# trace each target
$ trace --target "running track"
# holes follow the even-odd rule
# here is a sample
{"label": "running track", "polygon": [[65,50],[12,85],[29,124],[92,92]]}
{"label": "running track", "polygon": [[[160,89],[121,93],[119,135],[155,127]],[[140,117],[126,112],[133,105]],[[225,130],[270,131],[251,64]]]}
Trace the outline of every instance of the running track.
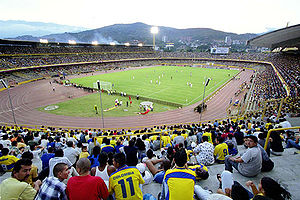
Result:
{"label": "running track", "polygon": [[[54,84],[56,91],[52,92],[52,85],[49,84],[49,80],[40,80],[42,81],[33,82],[21,85],[10,89],[10,92],[15,113],[15,116],[17,124],[54,126],[92,128],[102,128],[102,124],[101,117],[86,118],[55,115],[37,111],[36,108],[68,100],[68,96],[72,93],[73,97],[78,97],[90,94],[80,89]],[[192,122],[198,122],[200,118],[199,114],[193,111],[194,107],[200,103],[196,103],[187,107],[170,111],[145,115],[141,115],[115,118],[116,117],[110,117],[104,118],[105,128],[116,128],[127,127],[148,126]],[[235,99],[234,94],[238,89],[241,83],[245,81],[248,83],[253,72],[249,70],[246,70],[240,73],[240,80],[234,80],[230,82],[211,99],[207,104],[207,109],[202,115],[202,120],[211,120],[226,117],[226,109],[231,98]],[[8,91],[6,90],[0,92],[0,122],[9,123],[13,124],[13,119],[8,96]]]}

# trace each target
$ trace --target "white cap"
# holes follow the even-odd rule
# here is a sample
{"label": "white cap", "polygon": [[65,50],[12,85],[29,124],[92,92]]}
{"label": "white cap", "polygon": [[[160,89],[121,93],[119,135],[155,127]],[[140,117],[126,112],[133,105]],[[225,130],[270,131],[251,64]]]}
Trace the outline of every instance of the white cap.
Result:
{"label": "white cap", "polygon": [[144,173],[146,169],[146,165],[144,163],[140,163],[136,165],[137,169],[141,172],[139,173]]}

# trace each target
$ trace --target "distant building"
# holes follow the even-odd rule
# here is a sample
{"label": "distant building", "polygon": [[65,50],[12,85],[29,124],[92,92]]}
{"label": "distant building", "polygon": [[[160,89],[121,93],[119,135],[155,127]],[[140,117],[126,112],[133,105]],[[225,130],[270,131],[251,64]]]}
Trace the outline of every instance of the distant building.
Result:
{"label": "distant building", "polygon": [[225,44],[227,45],[231,45],[232,44],[232,40],[230,36],[226,36],[225,39]]}
{"label": "distant building", "polygon": [[174,43],[166,43],[165,48],[170,48],[174,47]]}
{"label": "distant building", "polygon": [[162,39],[162,41],[166,43],[167,41],[167,36],[163,36]]}

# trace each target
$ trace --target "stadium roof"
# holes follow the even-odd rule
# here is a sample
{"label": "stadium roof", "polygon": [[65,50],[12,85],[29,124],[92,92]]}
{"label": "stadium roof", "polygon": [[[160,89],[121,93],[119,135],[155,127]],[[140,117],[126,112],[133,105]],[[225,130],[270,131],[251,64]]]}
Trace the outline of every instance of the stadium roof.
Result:
{"label": "stadium roof", "polygon": [[300,50],[300,24],[299,24],[297,25],[296,25],[273,31],[257,37],[249,40],[247,43],[248,45],[260,47],[266,47],[271,49],[272,50],[279,48],[280,48],[281,51],[285,49],[294,48],[294,50]]}

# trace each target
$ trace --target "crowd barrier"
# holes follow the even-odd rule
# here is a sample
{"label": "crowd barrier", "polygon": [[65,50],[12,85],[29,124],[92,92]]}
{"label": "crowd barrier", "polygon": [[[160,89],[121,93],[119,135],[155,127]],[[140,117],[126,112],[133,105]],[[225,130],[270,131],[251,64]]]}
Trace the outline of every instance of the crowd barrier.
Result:
{"label": "crowd barrier", "polygon": [[300,129],[300,126],[295,126],[297,127],[283,128],[271,129],[269,130],[267,135],[266,140],[264,147],[265,151],[266,150],[268,145],[271,132],[276,131],[288,130],[295,129]]}

